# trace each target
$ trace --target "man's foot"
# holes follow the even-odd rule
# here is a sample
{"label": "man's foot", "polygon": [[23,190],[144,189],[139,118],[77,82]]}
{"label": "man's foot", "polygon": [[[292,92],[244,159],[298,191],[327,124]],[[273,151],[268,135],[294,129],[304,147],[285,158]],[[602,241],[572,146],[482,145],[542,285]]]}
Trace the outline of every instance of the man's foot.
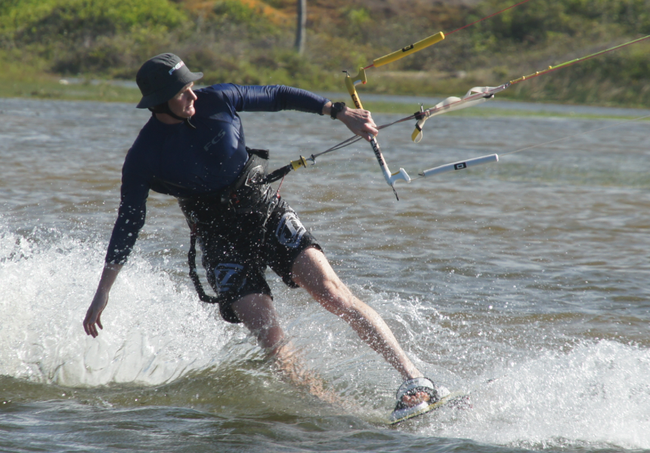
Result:
{"label": "man's foot", "polygon": [[410,407],[415,406],[423,402],[427,402],[431,401],[431,396],[428,392],[422,391],[418,391],[413,394],[407,394],[402,397],[401,401],[406,407]]}
{"label": "man's foot", "polygon": [[398,389],[396,395],[397,403],[396,410],[416,406],[424,402],[433,404],[440,399],[436,387],[430,379],[422,377],[406,380]]}
{"label": "man's foot", "polygon": [[405,381],[399,388],[397,392],[397,404],[390,418],[391,423],[395,423],[428,412],[438,401],[451,393],[445,387],[436,387],[430,379],[426,378],[416,378]]}

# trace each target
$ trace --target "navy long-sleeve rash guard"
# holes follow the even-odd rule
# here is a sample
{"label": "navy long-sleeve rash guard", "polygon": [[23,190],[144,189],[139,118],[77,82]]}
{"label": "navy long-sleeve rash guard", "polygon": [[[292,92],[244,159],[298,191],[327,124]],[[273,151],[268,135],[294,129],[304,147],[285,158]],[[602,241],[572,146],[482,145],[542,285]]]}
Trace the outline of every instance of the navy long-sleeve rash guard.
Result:
{"label": "navy long-sleeve rash guard", "polygon": [[121,201],[117,218],[108,247],[106,262],[113,264],[125,264],[146,218],[146,201],[150,189],[157,192],[178,197],[186,197],[219,191],[235,181],[243,168],[248,158],[242,125],[237,112],[295,110],[321,114],[327,99],[304,90],[283,86],[241,86],[230,84],[221,84],[196,90],[195,113],[191,120],[197,129],[188,128],[184,123],[170,125],[160,122],[153,115],[143,128],[126,156],[122,172]]}

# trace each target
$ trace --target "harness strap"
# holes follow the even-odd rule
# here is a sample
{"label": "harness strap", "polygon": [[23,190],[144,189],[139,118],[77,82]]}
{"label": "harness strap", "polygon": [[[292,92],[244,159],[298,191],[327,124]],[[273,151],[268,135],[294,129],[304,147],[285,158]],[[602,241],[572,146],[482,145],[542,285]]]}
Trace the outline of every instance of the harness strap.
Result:
{"label": "harness strap", "polygon": [[[186,219],[190,228],[190,247],[188,253],[188,257],[189,275],[199,298],[202,302],[214,304],[219,302],[218,298],[207,294],[204,289],[199,277],[196,264],[196,243],[198,232],[198,219],[193,219],[183,210],[186,215]],[[248,182],[252,184],[265,184],[263,176],[260,181],[248,181],[248,171],[245,170],[242,176],[235,183],[224,190],[221,195],[221,202],[225,204],[233,202],[232,196],[236,193],[239,188]],[[280,199],[277,195],[269,204],[262,226],[263,242],[266,237],[266,225],[271,214]],[[249,164],[254,164],[252,157],[257,156],[264,160],[269,159],[269,151],[261,149],[252,149],[247,147],[247,151],[251,157]]]}
{"label": "harness strap", "polygon": [[198,274],[195,259],[196,261],[196,224],[191,226],[190,247],[188,255],[189,274],[199,298],[203,302],[213,304],[218,303],[218,299],[205,293]]}

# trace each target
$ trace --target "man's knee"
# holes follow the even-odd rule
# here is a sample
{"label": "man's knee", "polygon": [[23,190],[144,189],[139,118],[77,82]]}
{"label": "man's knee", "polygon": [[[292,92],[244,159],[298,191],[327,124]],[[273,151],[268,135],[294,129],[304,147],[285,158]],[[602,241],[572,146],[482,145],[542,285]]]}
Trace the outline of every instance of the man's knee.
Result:
{"label": "man's knee", "polygon": [[232,309],[239,319],[252,331],[257,331],[269,328],[277,324],[277,315],[275,311],[271,297],[265,294],[249,294],[232,303]]}
{"label": "man's knee", "polygon": [[331,266],[321,249],[310,248],[303,251],[294,264],[294,281],[303,288],[327,310],[339,316],[354,316],[358,311],[360,302],[340,279]]}
{"label": "man's knee", "polygon": [[311,247],[303,250],[294,262],[292,270],[293,280],[300,286],[308,290],[313,289],[317,289],[323,292],[335,292],[342,286],[344,286],[332,268],[324,254],[320,249]]}

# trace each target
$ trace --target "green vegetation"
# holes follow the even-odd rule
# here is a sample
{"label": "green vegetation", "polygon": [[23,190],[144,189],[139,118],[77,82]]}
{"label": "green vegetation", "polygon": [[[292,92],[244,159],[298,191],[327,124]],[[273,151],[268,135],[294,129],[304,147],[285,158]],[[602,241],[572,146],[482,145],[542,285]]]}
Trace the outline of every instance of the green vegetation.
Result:
{"label": "green vegetation", "polygon": [[[115,80],[133,80],[138,67],[149,57],[168,50],[181,55],[191,69],[205,72],[205,83],[228,81],[245,84],[288,84],[314,90],[344,92],[343,69],[353,74],[376,58],[442,30],[450,36],[439,44],[394,63],[368,71],[369,84],[358,87],[359,93],[415,94],[424,96],[461,95],[474,85],[497,85],[557,64],[650,34],[650,5],[648,0],[533,0],[451,35],[452,31],[515,3],[511,0],[412,2],[404,0],[310,0],[308,7],[308,32],[306,52],[299,56],[294,50],[296,0],[1,0],[0,5],[0,55],[4,63],[0,79],[0,97],[45,97],[59,99],[92,99],[135,102],[139,96],[137,90],[109,83]],[[650,40],[518,84],[501,94],[500,98],[551,102],[650,107]],[[61,80],[82,80],[73,84],[61,84]]]}

